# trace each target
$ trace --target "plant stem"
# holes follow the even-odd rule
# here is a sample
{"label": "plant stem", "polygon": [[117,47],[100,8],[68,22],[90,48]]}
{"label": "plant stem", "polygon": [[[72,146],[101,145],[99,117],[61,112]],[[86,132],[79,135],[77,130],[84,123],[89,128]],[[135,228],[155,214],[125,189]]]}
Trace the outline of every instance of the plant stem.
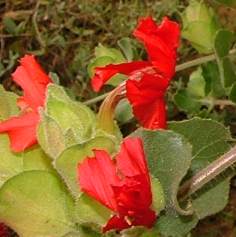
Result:
{"label": "plant stem", "polygon": [[189,180],[184,183],[181,187],[179,193],[182,198],[180,199],[184,199],[192,194],[196,192],[200,189],[207,183],[215,178],[220,174],[230,167],[235,163],[236,163],[236,146],[234,146],[231,150],[226,153],[206,167],[200,171]]}
{"label": "plant stem", "polygon": [[108,92],[106,93],[101,95],[94,98],[88,100],[84,102],[82,102],[86,105],[90,105],[98,102],[104,99],[108,96],[110,92]]}
{"label": "plant stem", "polygon": [[[176,67],[176,72],[178,72],[186,69],[192,67],[200,65],[207,62],[216,60],[216,55],[214,54],[210,54],[212,55],[209,55],[192,60],[178,65]],[[84,102],[84,104],[89,105],[96,103],[104,99],[109,93],[106,93],[104,94],[91,99]],[[230,49],[229,56],[230,56],[236,53],[236,49],[232,49],[231,51]]]}

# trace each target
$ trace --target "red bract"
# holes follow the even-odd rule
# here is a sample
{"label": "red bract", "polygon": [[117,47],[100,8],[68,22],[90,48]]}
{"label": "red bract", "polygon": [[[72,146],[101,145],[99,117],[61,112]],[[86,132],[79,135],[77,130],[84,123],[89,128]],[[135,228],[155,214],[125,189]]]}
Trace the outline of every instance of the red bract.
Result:
{"label": "red bract", "polygon": [[179,42],[180,32],[179,25],[165,17],[158,27],[151,17],[148,17],[140,20],[138,25],[133,34],[137,38],[143,43],[147,51],[149,57],[149,61],[137,61],[115,65],[111,64],[104,67],[97,67],[95,70],[95,75],[92,79],[92,86],[95,91],[99,91],[102,86],[113,76],[117,73],[128,75],[128,80],[126,84],[126,89],[127,97],[132,105],[134,114],[142,125],[147,128],[152,129],[165,128],[166,124],[165,105],[164,96],[170,81],[174,74],[176,61],[176,52]]}
{"label": "red bract", "polygon": [[152,197],[150,179],[141,139],[139,138],[126,138],[121,146],[121,150],[116,157],[115,162],[105,151],[95,150],[94,152],[95,156],[92,158],[86,158],[83,163],[78,165],[78,178],[81,189],[83,191],[110,209],[115,212],[115,213],[107,223],[103,230],[105,232],[111,229],[121,230],[133,226],[141,225],[149,228],[152,227],[156,220],[156,215],[154,211],[150,209],[152,202]]}
{"label": "red bract", "polygon": [[33,145],[37,143],[36,134],[36,129],[39,122],[39,117],[38,108],[44,105],[45,95],[47,85],[51,82],[50,78],[47,76],[35,59],[33,55],[26,55],[20,60],[21,66],[18,66],[16,70],[12,75],[13,79],[23,90],[24,94],[18,99],[17,104],[21,110],[21,114],[17,116],[12,117],[7,120],[0,123],[0,133],[8,133],[10,140],[11,145],[11,149],[16,152],[20,152]]}

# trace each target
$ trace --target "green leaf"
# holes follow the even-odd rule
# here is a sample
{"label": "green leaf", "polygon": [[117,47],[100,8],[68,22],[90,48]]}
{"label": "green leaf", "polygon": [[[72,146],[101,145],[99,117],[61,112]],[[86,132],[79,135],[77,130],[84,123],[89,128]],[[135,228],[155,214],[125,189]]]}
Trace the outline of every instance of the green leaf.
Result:
{"label": "green leaf", "polygon": [[224,82],[223,84],[226,88],[232,86],[236,81],[236,76],[235,69],[233,64],[229,58],[223,58],[221,62],[221,64],[223,72],[223,78]]}
{"label": "green leaf", "polygon": [[99,44],[95,49],[95,54],[96,58],[102,57],[105,56],[111,57],[114,61],[116,63],[120,63],[125,61],[125,59],[121,52],[118,50],[114,48],[110,48],[106,47],[99,43]]}
{"label": "green leaf", "polygon": [[70,99],[63,89],[59,85],[52,84],[48,86],[48,91],[45,111],[41,113],[41,121],[38,130],[38,140],[40,144],[47,154],[54,158],[56,158],[65,148],[78,143],[82,143],[94,137],[95,133],[96,125],[96,121],[95,114],[86,106],[80,102],[76,102]]}
{"label": "green leaf", "polygon": [[[79,230],[79,236],[80,237],[100,237],[105,235],[102,235],[96,231],[95,231],[91,228],[87,226],[81,226]],[[76,236],[75,237],[78,237],[78,235]],[[73,237],[75,236],[71,236]]]}
{"label": "green leaf", "polygon": [[232,85],[236,80],[236,76],[235,71],[231,62],[229,58],[226,58],[232,45],[233,41],[235,37],[233,33],[227,30],[222,29],[218,31],[215,37],[215,43],[214,45],[215,51],[217,58],[217,63],[219,68],[219,72],[222,85],[226,88],[232,86]]}
{"label": "green leaf", "polygon": [[203,1],[191,0],[190,0],[188,5],[183,14],[185,14],[182,16],[184,21],[183,23],[186,25],[190,22],[198,21],[201,20],[205,22],[211,22],[212,16],[213,16],[213,12],[207,6]]}
{"label": "green leaf", "polygon": [[41,114],[41,121],[38,127],[37,132],[37,139],[39,143],[42,148],[51,158],[55,158],[66,148],[65,139],[64,135],[62,130],[56,121],[52,118],[47,115],[43,112]]}
{"label": "green leaf", "polygon": [[133,118],[133,115],[132,108],[128,100],[126,99],[122,100],[121,100],[117,106],[115,112],[115,117],[118,121],[122,123],[126,123]]}
{"label": "green leaf", "polygon": [[92,150],[95,149],[102,149],[107,151],[110,153],[114,152],[115,147],[115,143],[110,139],[107,137],[97,137],[85,143],[72,146],[63,151],[61,155],[56,159],[55,166],[56,168],[63,178],[73,194],[76,196],[78,195],[80,191],[79,189],[79,185],[77,181],[77,167],[78,163],[83,161],[87,156],[92,156],[93,154]]}
{"label": "green leaf", "polygon": [[219,58],[222,58],[228,55],[230,49],[232,45],[234,39],[234,35],[233,32],[224,29],[220,29],[222,30],[217,31],[215,38],[214,46],[215,50],[216,53]]}
{"label": "green leaf", "polygon": [[209,63],[203,65],[202,67],[203,71],[203,75],[206,81],[206,86],[207,84],[208,89],[211,93],[210,94],[214,97],[221,97],[225,95],[225,90],[222,85],[220,76],[218,75],[220,74],[219,71],[217,64],[213,62],[209,62]]}
{"label": "green leaf", "polygon": [[135,237],[133,236],[138,237],[161,237],[161,236],[157,230],[153,229],[148,229],[143,227],[137,226],[135,226],[128,229],[124,229],[126,230],[121,231],[120,237]]}
{"label": "green leaf", "polygon": [[30,237],[28,236],[40,237],[63,236],[75,228],[75,227],[72,221],[73,205],[73,200],[70,196],[61,182],[56,176],[49,172],[45,171],[27,171],[13,177],[4,184],[0,190],[0,219],[18,233],[21,237]]}
{"label": "green leaf", "polygon": [[188,233],[189,235],[190,230],[194,228],[197,224],[198,222],[198,218],[195,216],[180,216],[180,215],[176,213],[172,213],[168,215],[161,215],[156,224],[155,228],[157,228],[163,236],[168,237],[180,237],[187,236]]}
{"label": "green leaf", "polygon": [[210,183],[203,188],[203,189],[199,191],[193,199],[192,204],[198,218],[202,219],[208,216],[213,215],[224,209],[224,208],[227,204],[229,199],[230,183],[230,178],[225,178],[227,179],[220,179]]}
{"label": "green leaf", "polygon": [[202,150],[206,148],[210,145],[221,140],[226,141],[230,139],[231,139],[230,133],[228,129],[227,129],[220,123],[216,121],[210,119],[206,119],[194,118],[193,119],[181,121],[182,122],[170,122],[168,126],[169,126],[169,129],[181,134],[192,144],[193,148],[193,156],[194,156]]}
{"label": "green leaf", "polygon": [[[94,74],[96,66],[97,67],[105,66],[109,64],[117,64],[122,63],[126,61],[124,57],[120,51],[114,48],[110,48],[106,47],[101,44],[99,44],[95,49],[95,58],[91,60],[91,61],[88,66],[88,72],[91,78]],[[123,81],[127,78],[124,75],[118,74],[114,76],[105,84],[116,86],[118,85]]]}
{"label": "green leaf", "polygon": [[0,136],[0,148],[1,146],[0,153],[0,186],[7,180],[13,176],[23,171],[23,164],[21,156],[22,155],[18,153],[14,153],[10,151],[8,135],[2,134]]}
{"label": "green leaf", "polygon": [[236,103],[236,83],[234,83],[230,91],[229,98],[230,100]]}
{"label": "green leaf", "polygon": [[216,20],[215,14],[212,9],[208,6],[202,1],[191,0],[188,5],[185,9],[182,15],[183,27],[182,33],[182,37],[190,41],[193,47],[201,53],[207,54],[212,52],[214,48],[214,38],[215,34],[218,29],[218,24]]}
{"label": "green leaf", "polygon": [[[193,147],[193,159],[190,170],[190,174],[193,175],[197,172],[205,167],[210,164],[210,163],[230,149],[230,145],[226,142],[231,138],[229,130],[227,129],[221,124],[216,121],[196,118],[190,120],[179,122],[173,122],[169,124],[169,128],[185,136],[192,145]],[[229,191],[229,177],[225,177],[221,177],[206,185],[198,192],[193,196],[193,207],[198,218],[201,219],[205,217],[216,213],[223,209],[226,204],[227,204]]]}
{"label": "green leaf", "polygon": [[186,89],[180,89],[174,96],[174,101],[177,106],[182,110],[186,112],[191,114],[195,114],[198,113],[201,107],[201,103],[195,98],[194,98],[190,95]]}
{"label": "green leaf", "polygon": [[126,37],[125,37],[121,39],[117,42],[117,43],[119,47],[120,47],[128,62],[132,61],[134,58],[134,48],[132,44],[132,40],[130,38]]}
{"label": "green leaf", "polygon": [[77,222],[83,224],[98,225],[100,227],[100,231],[101,231],[101,227],[105,226],[105,225],[111,217],[112,215],[112,211],[107,208],[103,205],[98,202],[94,199],[83,193],[80,196],[76,202],[75,213]]}
{"label": "green leaf", "polygon": [[50,158],[49,158],[39,146],[35,146],[34,148],[28,149],[22,154],[23,164],[23,169],[24,171],[35,170],[44,170],[54,172],[54,170],[52,166]]}
{"label": "green leaf", "polygon": [[83,142],[88,139],[92,137],[95,127],[95,116],[93,112],[86,106],[80,102],[76,102],[70,99],[66,94],[62,87],[60,87],[54,84],[52,84],[48,87],[48,91],[46,105],[46,113],[56,121],[61,128],[64,133],[65,134],[70,128],[75,135],[78,142]]}
{"label": "green leaf", "polygon": [[190,166],[192,158],[191,153],[191,145],[180,135],[171,131],[160,131],[138,130],[134,135],[140,136],[144,143],[145,154],[147,155],[148,163],[151,174],[159,180],[163,188],[165,197],[167,212],[173,209],[185,214],[185,210],[182,210],[178,203],[177,198],[177,192],[181,181],[187,172]]}
{"label": "green leaf", "polygon": [[17,101],[18,96],[14,93],[6,91],[3,87],[4,86],[0,85],[0,120],[4,120],[9,118],[11,116],[18,114],[19,110],[16,103]]}
{"label": "green leaf", "polygon": [[36,146],[30,149],[29,149],[23,153],[14,153],[10,150],[10,146],[8,136],[4,134],[0,134],[0,148],[1,146],[0,153],[0,186],[9,179],[14,176],[26,170],[52,170],[52,167],[50,163],[50,160],[42,150],[42,149]]}
{"label": "green leaf", "polygon": [[187,90],[189,94],[190,95],[199,98],[205,97],[205,91],[206,83],[204,78],[202,74],[202,70],[200,66],[197,70],[192,73],[191,73],[189,81],[187,86]]}
{"label": "green leaf", "polygon": [[211,27],[211,24],[205,25],[207,24],[203,21],[195,21],[197,22],[193,22],[189,23],[188,27],[182,32],[182,37],[190,41],[192,45],[199,53],[206,54],[213,52],[214,43],[214,39],[215,31],[214,33],[215,27],[213,23]]}

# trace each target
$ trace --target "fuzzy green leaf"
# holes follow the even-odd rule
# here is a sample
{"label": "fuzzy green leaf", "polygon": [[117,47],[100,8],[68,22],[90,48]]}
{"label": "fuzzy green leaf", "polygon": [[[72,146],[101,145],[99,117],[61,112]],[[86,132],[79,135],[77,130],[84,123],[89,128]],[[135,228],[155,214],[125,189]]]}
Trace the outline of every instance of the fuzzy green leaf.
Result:
{"label": "fuzzy green leaf", "polygon": [[6,91],[3,87],[3,86],[0,85],[0,120],[4,120],[9,118],[11,116],[16,115],[19,111],[19,110],[16,103],[17,101],[18,96],[15,93]]}
{"label": "fuzzy green leaf", "polygon": [[52,170],[52,167],[50,163],[50,160],[42,150],[42,149],[36,146],[30,149],[29,149],[23,153],[13,153],[10,149],[9,139],[7,135],[1,133],[0,138],[0,186],[9,179],[14,176],[24,171],[29,170]]}
{"label": "fuzzy green leaf", "polygon": [[167,211],[168,210],[176,209],[177,211],[185,213],[180,207],[177,200],[177,192],[181,181],[187,172],[190,166],[192,158],[191,153],[191,145],[180,135],[171,131],[159,131],[139,130],[133,134],[139,136],[143,139],[145,152],[148,160],[148,163],[151,174],[159,180],[161,184],[164,191]]}
{"label": "fuzzy green leaf", "polygon": [[[191,166],[189,175],[194,175],[194,174],[208,165],[217,158],[223,154],[231,148],[227,141],[231,138],[229,130],[227,129],[221,124],[216,121],[196,118],[190,120],[179,122],[174,122],[170,123],[169,127],[173,130],[185,136],[192,145],[193,147],[193,160]],[[220,178],[206,185],[198,192],[193,196],[193,207],[199,219],[201,219],[205,217],[216,213],[223,209],[226,204],[227,204],[229,191],[229,177],[225,176],[227,177]]]}
{"label": "fuzzy green leaf", "polygon": [[21,156],[21,154],[11,152],[9,145],[10,145],[9,142],[8,135],[2,134],[0,136],[0,186],[7,180],[13,176],[23,171],[23,164]]}
{"label": "fuzzy green leaf", "polygon": [[70,147],[63,151],[61,155],[57,158],[55,163],[55,167],[61,175],[72,192],[76,197],[79,193],[80,191],[79,189],[79,185],[77,181],[77,167],[78,163],[83,161],[87,156],[92,156],[93,154],[92,150],[95,149],[104,149],[110,153],[114,152],[115,145],[113,141],[107,137],[104,137],[100,136],[102,137],[97,137],[83,144],[78,144]]}
{"label": "fuzzy green leaf", "polygon": [[56,176],[49,172],[45,171],[27,171],[12,178],[5,183],[0,190],[0,219],[17,232],[20,236],[25,237],[33,236],[36,237],[47,237],[56,236],[58,237],[63,236],[75,228],[72,222],[73,205],[73,201],[62,183]]}
{"label": "fuzzy green leaf", "polygon": [[80,196],[76,202],[75,213],[77,222],[83,224],[98,225],[99,226],[101,232],[103,226],[106,224],[112,215],[112,211],[107,208],[103,205],[98,202],[94,199],[83,193]]}
{"label": "fuzzy green leaf", "polygon": [[45,111],[41,111],[41,121],[38,130],[38,134],[37,134],[39,143],[45,151],[48,154],[54,159],[66,148],[74,144],[78,144],[83,143],[95,136],[96,120],[95,115],[88,107],[81,103],[71,100],[62,88],[62,87],[52,84],[48,87],[48,91]]}

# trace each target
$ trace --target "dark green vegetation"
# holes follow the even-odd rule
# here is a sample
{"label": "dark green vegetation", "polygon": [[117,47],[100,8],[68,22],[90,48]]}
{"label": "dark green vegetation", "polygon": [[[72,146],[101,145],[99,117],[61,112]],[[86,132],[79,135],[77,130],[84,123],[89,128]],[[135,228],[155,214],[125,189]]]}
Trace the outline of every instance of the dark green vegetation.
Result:
{"label": "dark green vegetation", "polygon": [[[100,42],[105,46],[119,48],[117,42],[125,37],[131,37],[131,43],[135,49],[134,59],[145,57],[142,47],[132,38],[131,33],[139,17],[152,14],[159,21],[165,14],[181,22],[180,14],[186,7],[189,1],[177,0],[165,0],[161,1],[151,0],[112,0],[43,0],[39,1],[33,0],[29,1],[21,0],[0,0],[0,74],[1,82],[8,90],[19,91],[9,77],[17,65],[17,60],[26,53],[32,53],[37,55],[40,62],[46,71],[56,73],[60,79],[60,83],[66,86],[71,94],[81,101],[85,101],[98,96],[91,90],[87,68],[88,64],[94,56],[94,49]],[[169,120],[179,120],[196,115],[208,118],[213,118],[230,126],[232,133],[236,135],[236,113],[235,106],[227,96],[216,94],[214,101],[209,101],[205,94],[201,86],[202,78],[202,73],[194,68],[190,68],[177,73],[170,90],[169,97]],[[221,213],[202,221],[193,232],[193,236],[216,237],[220,236],[229,237],[235,236],[236,202],[235,186],[232,182],[231,200],[226,209]],[[214,9],[220,25],[232,31],[236,31],[236,9],[228,5],[221,5],[209,0],[205,2]],[[204,56],[193,48],[187,40],[183,40],[179,52],[178,64]],[[199,90],[191,92],[200,97],[199,101],[194,101],[183,105],[182,100],[188,101],[188,97],[182,97],[187,94],[182,93],[187,84],[191,91],[193,83],[188,84],[190,76],[200,79],[191,81],[200,83]],[[214,68],[215,63],[202,68],[205,77],[213,72],[218,74]],[[123,125],[123,130],[127,133],[133,129],[133,122]],[[224,1],[219,1],[230,4],[234,1]],[[92,108],[97,109],[96,103]],[[173,95],[177,92],[178,97]],[[110,90],[109,86],[105,90]],[[231,61],[234,62],[234,56]]]}

